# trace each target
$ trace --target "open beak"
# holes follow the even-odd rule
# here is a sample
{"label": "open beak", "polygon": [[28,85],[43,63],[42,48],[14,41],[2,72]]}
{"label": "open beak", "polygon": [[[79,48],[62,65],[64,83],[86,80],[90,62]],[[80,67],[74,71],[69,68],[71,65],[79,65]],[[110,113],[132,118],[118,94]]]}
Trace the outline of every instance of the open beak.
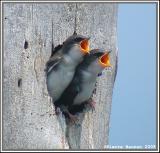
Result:
{"label": "open beak", "polygon": [[110,63],[110,55],[108,55],[112,52],[110,51],[106,53],[105,53],[100,57],[99,61],[101,66],[104,67],[111,67],[112,65]]}
{"label": "open beak", "polygon": [[85,54],[89,53],[90,49],[90,47],[89,38],[85,39],[80,42],[80,47],[81,51]]}

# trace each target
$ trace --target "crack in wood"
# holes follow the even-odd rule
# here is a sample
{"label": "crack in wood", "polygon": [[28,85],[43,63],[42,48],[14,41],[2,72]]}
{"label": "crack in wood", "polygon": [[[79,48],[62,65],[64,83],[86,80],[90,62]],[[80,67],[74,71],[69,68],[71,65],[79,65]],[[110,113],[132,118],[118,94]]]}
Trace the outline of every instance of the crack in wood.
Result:
{"label": "crack in wood", "polygon": [[22,85],[22,79],[20,77],[18,80],[18,87],[21,87]]}
{"label": "crack in wood", "polygon": [[51,34],[52,39],[51,42],[52,40],[51,53],[51,57],[54,50],[54,48],[53,35],[53,19],[52,21]]}
{"label": "crack in wood", "polygon": [[34,69],[37,82],[38,82],[38,76],[36,68],[36,58],[34,61]]}
{"label": "crack in wood", "polygon": [[74,23],[75,21],[74,26],[74,34],[78,33],[77,32],[77,14],[78,6],[76,2],[75,7],[75,17],[74,21],[75,19]]}
{"label": "crack in wood", "polygon": [[29,41],[25,40],[24,47],[24,49],[27,49],[28,47],[28,42]]}

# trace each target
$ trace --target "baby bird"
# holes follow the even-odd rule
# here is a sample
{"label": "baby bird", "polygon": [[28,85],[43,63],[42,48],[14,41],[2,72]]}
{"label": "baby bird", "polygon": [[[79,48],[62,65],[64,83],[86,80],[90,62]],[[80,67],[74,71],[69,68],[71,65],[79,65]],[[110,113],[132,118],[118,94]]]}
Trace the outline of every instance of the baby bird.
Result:
{"label": "baby bird", "polygon": [[84,58],[82,63],[78,65],[74,76],[71,82],[67,88],[64,91],[60,97],[56,102],[55,100],[55,106],[60,108],[64,114],[68,116],[71,120],[75,121],[76,120],[76,116],[74,116],[75,113],[82,109],[85,103],[88,102],[91,106],[92,104],[92,100],[90,99],[92,95],[93,89],[94,91],[97,76],[102,72],[104,68],[109,67],[111,66],[110,61],[110,55],[109,57],[110,52],[104,52],[104,50],[99,49],[95,49],[89,52],[91,53],[87,55]]}

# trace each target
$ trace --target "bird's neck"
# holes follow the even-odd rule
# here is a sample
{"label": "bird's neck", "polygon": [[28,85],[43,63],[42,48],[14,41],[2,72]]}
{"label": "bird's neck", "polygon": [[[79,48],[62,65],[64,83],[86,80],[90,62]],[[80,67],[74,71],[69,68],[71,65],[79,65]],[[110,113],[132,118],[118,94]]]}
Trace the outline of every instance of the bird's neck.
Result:
{"label": "bird's neck", "polygon": [[83,77],[83,81],[86,82],[91,82],[89,81],[94,82],[92,81],[96,80],[96,74],[92,72],[87,70],[88,69],[81,69],[80,75],[81,73]]}
{"label": "bird's neck", "polygon": [[70,68],[75,68],[79,63],[79,62],[70,57],[71,56],[65,55],[64,58],[63,63],[67,66],[72,67]]}

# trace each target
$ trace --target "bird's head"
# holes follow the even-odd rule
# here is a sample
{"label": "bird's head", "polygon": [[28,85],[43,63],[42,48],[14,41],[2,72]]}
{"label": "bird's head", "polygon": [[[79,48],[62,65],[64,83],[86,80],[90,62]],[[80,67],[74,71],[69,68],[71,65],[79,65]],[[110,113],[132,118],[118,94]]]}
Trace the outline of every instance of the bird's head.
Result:
{"label": "bird's head", "polygon": [[69,54],[71,58],[72,57],[74,60],[78,60],[90,52],[90,44],[89,39],[91,38],[80,35],[73,35],[69,37],[64,43],[63,47],[64,53]]}
{"label": "bird's head", "polygon": [[97,74],[101,73],[104,68],[111,67],[110,59],[110,55],[111,51],[106,51],[102,49],[93,49],[95,50],[91,50],[89,55],[86,55],[84,60],[84,64],[86,68],[89,71],[93,73],[99,75]]}
{"label": "bird's head", "polygon": [[110,59],[110,55],[111,51],[105,51],[99,58],[99,62],[100,66],[104,67],[102,68],[111,67]]}

